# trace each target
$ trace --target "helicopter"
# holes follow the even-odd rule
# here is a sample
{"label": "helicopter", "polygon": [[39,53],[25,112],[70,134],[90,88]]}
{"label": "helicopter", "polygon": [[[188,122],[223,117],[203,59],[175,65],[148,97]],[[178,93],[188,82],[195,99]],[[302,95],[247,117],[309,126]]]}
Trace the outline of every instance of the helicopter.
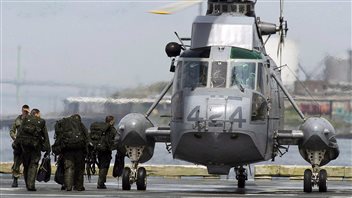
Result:
{"label": "helicopter", "polygon": [[[255,8],[256,0],[208,0],[206,15],[196,17],[192,26],[192,33],[190,38],[181,38],[176,34],[179,42],[171,42],[166,45],[165,49],[167,56],[171,58],[170,72],[174,73],[173,78],[167,85],[145,114],[139,113],[130,113],[123,117],[118,124],[118,129],[121,134],[120,139],[121,150],[131,160],[132,166],[124,168],[122,176],[122,190],[130,190],[132,184],[136,182],[137,190],[146,190],[147,184],[147,173],[145,168],[138,165],[151,159],[154,153],[155,143],[160,142],[166,143],[174,158],[200,165],[206,166],[209,174],[228,175],[231,168],[234,168],[238,188],[244,188],[248,175],[245,166],[258,162],[272,160],[280,154],[286,145],[298,145],[300,155],[313,167],[304,171],[303,192],[312,192],[313,186],[318,186],[320,192],[327,192],[327,172],[320,167],[339,157],[339,149],[335,136],[335,129],[326,119],[319,117],[305,117],[292,97],[281,81],[280,68],[266,52],[263,36],[270,36],[274,34],[280,34],[278,54],[281,54],[284,39],[288,31],[287,22],[283,19],[282,0],[280,2],[280,10],[279,25],[262,21],[255,14]],[[170,126],[156,126],[150,121],[149,116],[172,86]],[[284,98],[287,98],[302,120],[302,124],[295,130],[284,129]],[[190,45],[185,45],[185,41],[190,41]],[[162,14],[168,14],[163,11],[157,11]]]}

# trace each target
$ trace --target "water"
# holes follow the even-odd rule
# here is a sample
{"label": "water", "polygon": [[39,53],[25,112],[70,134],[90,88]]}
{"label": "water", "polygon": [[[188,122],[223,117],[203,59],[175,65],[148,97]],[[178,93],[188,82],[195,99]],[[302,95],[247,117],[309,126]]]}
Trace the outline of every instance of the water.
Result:
{"label": "water", "polygon": [[[167,151],[164,143],[157,143],[155,147],[154,155],[152,159],[145,164],[170,164],[174,165],[185,164],[192,164],[190,163],[179,160],[173,159],[171,154]],[[328,165],[341,166],[352,166],[352,139],[337,139],[340,149],[340,153],[339,157],[335,160],[330,162]],[[256,164],[272,164],[295,165],[309,165],[300,155],[298,151],[298,146],[291,146],[288,153],[287,153],[282,157],[277,157],[274,162],[270,161],[261,162]],[[12,147],[11,148],[12,141],[9,135],[8,129],[0,129],[0,145],[1,149],[0,154],[0,162],[12,162],[13,158]],[[53,144],[54,131],[50,131],[49,134],[50,139],[50,143]]]}

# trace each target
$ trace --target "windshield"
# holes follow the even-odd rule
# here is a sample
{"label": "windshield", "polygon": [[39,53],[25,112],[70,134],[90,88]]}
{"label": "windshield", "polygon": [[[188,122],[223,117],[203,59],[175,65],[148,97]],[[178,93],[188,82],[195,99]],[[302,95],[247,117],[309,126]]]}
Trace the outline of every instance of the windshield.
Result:
{"label": "windshield", "polygon": [[246,88],[253,89],[255,88],[256,70],[256,63],[244,62],[234,62],[236,63],[232,63],[231,80],[231,86],[239,86]]}
{"label": "windshield", "polygon": [[216,61],[212,63],[211,80],[211,87],[218,88],[225,87],[226,85],[227,67],[227,62]]}
{"label": "windshield", "polygon": [[183,87],[188,87],[192,88],[199,87],[206,87],[207,83],[208,63],[209,62],[199,61],[185,61],[183,65],[182,79],[182,83]]}

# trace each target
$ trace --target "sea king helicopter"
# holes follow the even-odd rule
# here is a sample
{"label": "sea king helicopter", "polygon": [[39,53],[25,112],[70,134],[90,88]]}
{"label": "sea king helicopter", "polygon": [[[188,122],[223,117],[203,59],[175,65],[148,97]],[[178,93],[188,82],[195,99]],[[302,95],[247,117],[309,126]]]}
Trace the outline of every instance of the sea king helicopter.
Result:
{"label": "sea king helicopter", "polygon": [[[316,185],[320,192],[327,192],[327,171],[320,168],[338,157],[339,150],[335,135],[335,129],[326,119],[319,117],[306,117],[300,110],[292,97],[281,81],[280,69],[266,52],[263,37],[279,33],[279,54],[288,28],[282,14],[282,1],[280,1],[280,16],[278,25],[262,21],[255,14],[255,0],[208,0],[206,15],[196,17],[193,23],[191,38],[179,38],[179,43],[173,42],[168,43],[165,49],[168,56],[172,59],[170,69],[174,73],[174,77],[163,90],[158,98],[145,114],[137,113],[131,113],[122,118],[117,128],[121,132],[120,145],[132,163],[131,167],[125,167],[122,176],[122,190],[130,190],[132,184],[136,183],[138,190],[146,190],[147,181],[145,168],[137,166],[152,159],[156,142],[165,142],[170,148],[173,158],[197,164],[206,166],[209,174],[229,175],[230,168],[234,168],[239,188],[244,188],[247,177],[247,171],[244,166],[261,161],[274,160],[282,151],[286,145],[298,145],[300,155],[313,167],[304,171],[303,192],[312,192],[312,187]],[[154,126],[149,117],[151,113],[172,86],[171,113],[169,126]],[[295,130],[284,130],[284,100],[285,96],[303,121]],[[189,46],[183,43],[187,40],[191,42]],[[161,11],[155,11],[161,13],[168,13]]]}

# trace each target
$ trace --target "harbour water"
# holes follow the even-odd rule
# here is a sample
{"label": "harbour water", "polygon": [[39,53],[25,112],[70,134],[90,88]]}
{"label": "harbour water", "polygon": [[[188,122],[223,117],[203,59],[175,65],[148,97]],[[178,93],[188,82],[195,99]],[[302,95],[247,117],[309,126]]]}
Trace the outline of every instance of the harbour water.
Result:
{"label": "harbour water", "polygon": [[[172,154],[168,153],[168,152],[164,143],[157,143],[155,147],[154,155],[152,159],[146,163],[149,164],[170,164],[174,165],[185,164],[192,164],[177,159],[173,159]],[[339,166],[352,166],[352,139],[337,139],[339,145],[340,151],[340,156],[335,160],[330,162],[328,165]],[[281,157],[276,157],[275,162],[269,161],[261,162],[256,164],[271,164],[294,165],[309,165],[299,154],[297,146],[291,146],[286,154]],[[11,145],[12,141],[9,135],[8,129],[0,129],[0,162],[12,162],[13,158],[12,149]],[[50,139],[50,143],[53,144],[54,131],[50,131],[49,134]]]}

